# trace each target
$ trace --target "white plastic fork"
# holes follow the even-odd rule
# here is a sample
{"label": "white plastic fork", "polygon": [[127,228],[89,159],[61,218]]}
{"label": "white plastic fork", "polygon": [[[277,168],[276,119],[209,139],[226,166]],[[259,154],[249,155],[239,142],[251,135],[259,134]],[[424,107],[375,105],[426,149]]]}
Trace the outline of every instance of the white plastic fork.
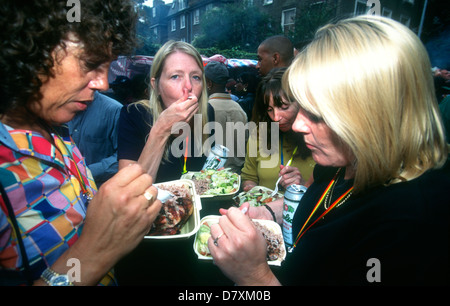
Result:
{"label": "white plastic fork", "polygon": [[157,199],[164,203],[168,200],[176,196],[168,190],[161,189],[157,187],[156,187],[158,190],[158,194]]}
{"label": "white plastic fork", "polygon": [[[271,194],[270,197],[273,197],[278,191],[278,185],[282,177],[281,175],[276,182],[275,188]],[[290,166],[290,165],[297,150],[297,146],[294,150],[292,155],[290,159],[286,165],[286,166]]]}
{"label": "white plastic fork", "polygon": [[278,185],[282,177],[281,175],[276,182],[276,184],[275,188],[271,194],[270,197],[273,197],[278,191]]}

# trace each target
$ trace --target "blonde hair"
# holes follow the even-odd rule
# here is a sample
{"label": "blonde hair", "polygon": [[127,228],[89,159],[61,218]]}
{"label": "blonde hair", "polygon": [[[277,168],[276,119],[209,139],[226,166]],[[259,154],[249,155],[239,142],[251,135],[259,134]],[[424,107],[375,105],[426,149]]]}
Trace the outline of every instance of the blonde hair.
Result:
{"label": "blonde hair", "polygon": [[[204,73],[203,59],[197,50],[191,44],[184,42],[170,40],[161,47],[156,54],[153,61],[150,73],[150,79],[155,78],[155,87],[150,86],[150,95],[149,100],[142,100],[137,102],[149,108],[151,112],[153,120],[152,124],[153,126],[164,109],[159,90],[159,83],[162,72],[164,68],[166,58],[171,54],[178,52],[184,53],[193,57],[201,69],[203,74],[202,81],[202,92],[199,98],[198,96],[199,109],[197,113],[198,114],[202,115],[202,129],[208,121],[207,112],[208,98]],[[196,135],[195,144],[196,146],[201,147],[203,142],[206,140],[208,135],[202,133],[202,137],[198,137],[201,135]],[[164,158],[168,157],[169,144],[167,144],[165,149]]]}
{"label": "blonde hair", "polygon": [[448,148],[438,106],[436,101],[430,63],[426,50],[416,35],[402,24],[387,18],[371,16],[360,16],[325,26],[318,31],[313,41],[301,52],[285,74],[284,82],[288,90],[298,101],[301,108],[323,120],[351,150],[355,158],[356,171],[354,183],[355,192],[381,184],[385,185],[416,178],[429,169],[442,167],[448,157]]}

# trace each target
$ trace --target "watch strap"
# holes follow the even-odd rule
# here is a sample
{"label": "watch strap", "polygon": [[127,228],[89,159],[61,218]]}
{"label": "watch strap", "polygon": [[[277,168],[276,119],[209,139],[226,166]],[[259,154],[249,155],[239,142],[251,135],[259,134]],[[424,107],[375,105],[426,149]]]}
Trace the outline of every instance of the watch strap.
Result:
{"label": "watch strap", "polygon": [[263,206],[269,211],[272,216],[274,222],[277,222],[274,211],[272,210],[270,206],[266,205]]}
{"label": "watch strap", "polygon": [[[52,283],[52,279],[59,276],[61,276],[63,275],[56,272],[49,268],[46,268],[41,275],[41,279],[42,279],[50,286],[54,286],[54,283]],[[67,279],[68,283],[67,285],[71,286],[73,285],[71,281]],[[66,275],[65,275],[63,276],[68,276]]]}

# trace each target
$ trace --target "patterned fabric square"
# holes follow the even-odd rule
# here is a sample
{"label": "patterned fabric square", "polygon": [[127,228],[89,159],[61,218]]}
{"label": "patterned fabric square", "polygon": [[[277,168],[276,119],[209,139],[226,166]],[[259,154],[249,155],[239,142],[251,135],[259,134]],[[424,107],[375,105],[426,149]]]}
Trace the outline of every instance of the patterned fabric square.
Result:
{"label": "patterned fabric square", "polygon": [[[69,137],[62,137],[53,133],[55,146],[49,142],[38,133],[8,128],[11,138],[7,141],[13,141],[19,150],[13,150],[0,140],[0,180],[12,205],[25,247],[33,277],[38,278],[44,269],[52,264],[72,245],[76,242],[81,232],[86,212],[86,201],[82,194],[82,185],[86,187],[92,194],[96,194],[96,186],[91,174],[79,150]],[[23,264],[17,238],[12,228],[3,198],[0,197],[0,269],[23,271]],[[115,277],[109,273],[101,284],[115,283]]]}

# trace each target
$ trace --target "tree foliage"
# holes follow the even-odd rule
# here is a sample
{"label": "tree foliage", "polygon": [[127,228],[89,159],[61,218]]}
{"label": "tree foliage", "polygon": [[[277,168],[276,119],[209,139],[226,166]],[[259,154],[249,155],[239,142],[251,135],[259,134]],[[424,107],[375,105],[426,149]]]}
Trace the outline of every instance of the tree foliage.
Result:
{"label": "tree foliage", "polygon": [[269,16],[253,8],[246,5],[243,0],[233,4],[227,4],[219,8],[215,7],[204,14],[201,19],[202,34],[194,38],[193,45],[199,48],[209,48],[214,47],[220,49],[232,49],[241,50],[249,52],[254,52],[258,46],[260,42],[269,36],[279,33],[280,29],[274,25]]}
{"label": "tree foliage", "polygon": [[331,1],[331,3],[323,2],[311,5],[306,5],[299,10],[301,11],[297,13],[295,21],[295,31],[288,32],[288,36],[295,42],[306,42],[310,40],[314,37],[316,31],[322,26],[330,22],[334,18],[336,17],[336,4]]}
{"label": "tree foliage", "polygon": [[155,37],[152,32],[150,19],[151,13],[151,8],[147,6],[143,5],[144,0],[134,0],[136,3],[136,9],[139,15],[139,19],[137,23],[137,36],[139,44],[135,50],[135,54],[142,55],[154,55],[159,49],[162,45],[155,43]]}
{"label": "tree foliage", "polygon": [[[280,34],[285,34],[294,42],[302,42],[310,40],[318,28],[331,20],[336,14],[336,1],[325,1],[310,5],[305,5],[297,11],[294,30],[283,33],[280,24],[266,14],[252,6],[248,6],[245,1],[235,1],[234,3],[212,8],[202,15],[200,23],[202,34],[197,36],[192,43],[203,55],[210,56],[216,54],[221,54],[228,58],[243,58],[256,59],[255,51],[262,40],[270,36]],[[142,4],[145,0],[134,0],[140,17],[137,27],[138,37],[141,43],[135,53],[144,55],[155,54],[161,46],[154,41],[154,36],[151,31],[150,20],[151,8]]]}

